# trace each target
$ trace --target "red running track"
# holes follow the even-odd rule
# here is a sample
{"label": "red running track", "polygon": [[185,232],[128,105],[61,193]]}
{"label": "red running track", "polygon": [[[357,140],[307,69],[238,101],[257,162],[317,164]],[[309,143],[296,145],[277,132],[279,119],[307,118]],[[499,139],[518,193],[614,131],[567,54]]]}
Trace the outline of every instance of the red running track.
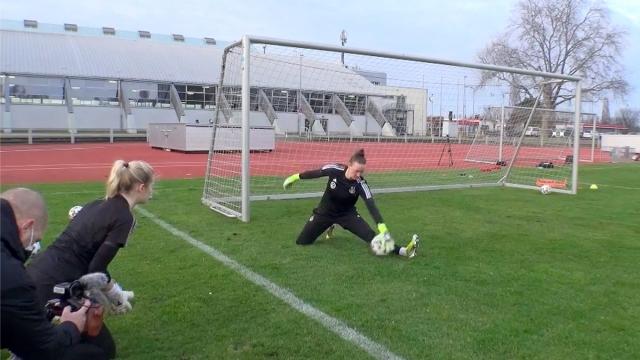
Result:
{"label": "red running track", "polygon": [[[0,183],[5,184],[97,181],[105,181],[113,161],[118,159],[147,161],[154,167],[160,179],[173,179],[203,177],[205,172],[207,154],[198,153],[190,154],[153,149],[146,143],[86,143],[74,144],[3,145],[0,149]],[[368,161],[367,172],[406,170],[446,169],[448,165],[448,154],[442,143],[379,143],[371,142],[335,143],[318,141],[320,142],[278,142],[275,151],[267,153],[254,153],[251,157],[251,175],[269,175],[282,176],[308,169],[316,168],[326,163],[338,161],[346,162],[353,151],[361,147],[365,149]],[[451,153],[455,168],[480,168],[482,164],[463,161],[471,145],[461,144],[451,144]],[[239,172],[239,154],[219,154],[219,160],[226,163],[224,171]],[[522,148],[520,154],[523,159],[523,165],[529,166],[540,158],[538,148]],[[606,161],[605,153],[596,152],[596,162]],[[589,153],[588,149],[582,149],[583,157]],[[561,150],[569,155],[570,149]],[[558,152],[556,148],[554,156],[558,159]],[[439,166],[440,155],[444,155]]]}

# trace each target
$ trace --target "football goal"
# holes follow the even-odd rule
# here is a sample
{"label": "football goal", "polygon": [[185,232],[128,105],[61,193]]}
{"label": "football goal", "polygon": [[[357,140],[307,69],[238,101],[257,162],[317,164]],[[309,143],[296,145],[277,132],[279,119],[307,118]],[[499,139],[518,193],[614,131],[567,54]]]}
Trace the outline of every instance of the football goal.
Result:
{"label": "football goal", "polygon": [[211,208],[226,215],[250,221],[250,201],[312,197],[321,195],[324,179],[300,182],[285,192],[282,187],[283,178],[291,174],[320,167],[330,163],[344,163],[354,151],[364,148],[367,158],[366,179],[375,193],[497,186],[506,186],[536,189],[543,184],[550,184],[555,192],[576,193],[579,152],[579,129],[581,125],[579,78],[490,65],[465,63],[385,52],[246,36],[242,40],[226,47],[221,59],[219,80],[215,94],[215,113],[202,202]]}

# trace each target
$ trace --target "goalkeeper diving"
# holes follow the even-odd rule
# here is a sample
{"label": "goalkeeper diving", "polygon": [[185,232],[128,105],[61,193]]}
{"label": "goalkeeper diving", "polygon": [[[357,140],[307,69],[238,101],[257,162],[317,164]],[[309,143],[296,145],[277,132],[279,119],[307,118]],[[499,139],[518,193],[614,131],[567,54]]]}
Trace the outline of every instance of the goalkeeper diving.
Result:
{"label": "goalkeeper diving", "polygon": [[[319,169],[307,171],[289,176],[282,184],[285,190],[299,180],[313,179],[323,177],[328,177],[325,191],[319,204],[313,211],[309,219],[296,240],[297,245],[311,245],[323,232],[327,231],[327,238],[331,237],[336,224],[356,235],[370,245],[376,255],[385,255],[392,252],[395,254],[411,258],[415,256],[419,241],[418,236],[414,235],[407,245],[402,247],[396,246],[386,225],[374,201],[373,196],[366,181],[362,176],[365,170],[366,162],[364,149],[360,149],[353,154],[346,165],[336,164],[328,164]],[[363,199],[370,213],[377,225],[378,235],[360,215],[355,206],[359,196]]]}

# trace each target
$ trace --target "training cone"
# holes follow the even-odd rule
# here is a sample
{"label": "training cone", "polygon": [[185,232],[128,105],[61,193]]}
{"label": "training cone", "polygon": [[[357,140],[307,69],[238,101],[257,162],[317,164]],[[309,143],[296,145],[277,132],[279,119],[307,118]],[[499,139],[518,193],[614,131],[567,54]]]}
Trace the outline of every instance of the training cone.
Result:
{"label": "training cone", "polygon": [[593,190],[597,190],[598,188],[599,187],[595,184],[591,184],[590,189]]}

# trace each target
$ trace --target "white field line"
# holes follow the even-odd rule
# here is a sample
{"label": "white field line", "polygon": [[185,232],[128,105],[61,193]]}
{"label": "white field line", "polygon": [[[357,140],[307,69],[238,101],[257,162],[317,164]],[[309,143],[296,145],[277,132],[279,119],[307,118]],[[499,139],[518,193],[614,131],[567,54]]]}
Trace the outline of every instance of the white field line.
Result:
{"label": "white field line", "polygon": [[262,288],[297,311],[314,320],[343,339],[360,348],[376,359],[395,359],[399,360],[404,359],[393,353],[383,345],[378,343],[362,334],[357,330],[349,326],[342,321],[325,313],[302,300],[289,290],[279,286],[265,277],[253,271],[214,248],[194,238],[164,221],[148,211],[138,207],[137,210],[143,215],[170,233],[204,252],[256,285]]}

